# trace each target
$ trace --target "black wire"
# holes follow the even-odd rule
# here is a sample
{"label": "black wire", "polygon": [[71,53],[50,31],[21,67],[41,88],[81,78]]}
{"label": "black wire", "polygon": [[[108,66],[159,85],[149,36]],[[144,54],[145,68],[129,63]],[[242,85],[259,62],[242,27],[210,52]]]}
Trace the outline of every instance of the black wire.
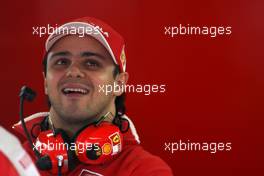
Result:
{"label": "black wire", "polygon": [[31,147],[38,158],[39,160],[40,158],[41,157],[39,152],[38,152],[34,146],[31,138],[28,131],[24,120],[23,111],[24,97],[22,96],[20,96],[20,120],[24,131],[28,141],[29,141]]}
{"label": "black wire", "polygon": [[58,176],[62,176],[62,166],[58,166]]}

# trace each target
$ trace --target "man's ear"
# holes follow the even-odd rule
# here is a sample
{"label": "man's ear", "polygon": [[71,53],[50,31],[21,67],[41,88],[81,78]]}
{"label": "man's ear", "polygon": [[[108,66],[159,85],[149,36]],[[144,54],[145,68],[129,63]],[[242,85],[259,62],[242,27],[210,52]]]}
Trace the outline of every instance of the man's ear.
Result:
{"label": "man's ear", "polygon": [[116,91],[113,91],[113,93],[115,96],[119,96],[122,95],[125,90],[125,86],[128,80],[129,76],[130,75],[126,72],[123,72],[117,75],[115,80],[115,84],[119,86],[120,89],[116,89]]}
{"label": "man's ear", "polygon": [[43,76],[44,84],[44,90],[46,95],[48,95],[47,86],[47,82],[46,77],[44,72],[42,72]]}

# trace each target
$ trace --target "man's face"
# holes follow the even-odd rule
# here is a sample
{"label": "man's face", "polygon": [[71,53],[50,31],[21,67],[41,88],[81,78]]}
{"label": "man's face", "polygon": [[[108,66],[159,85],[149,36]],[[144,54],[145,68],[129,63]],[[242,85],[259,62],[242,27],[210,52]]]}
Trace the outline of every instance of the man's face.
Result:
{"label": "man's face", "polygon": [[47,73],[45,79],[45,91],[49,98],[52,106],[58,116],[69,122],[79,122],[93,118],[97,118],[102,116],[108,111],[110,107],[114,105],[115,95],[113,94],[106,94],[99,90],[99,85],[114,85],[115,79],[113,75],[113,71],[115,67],[112,58],[106,49],[96,40],[90,36],[80,37],[77,35],[70,35],[64,37],[55,43],[48,55],[47,66]]}

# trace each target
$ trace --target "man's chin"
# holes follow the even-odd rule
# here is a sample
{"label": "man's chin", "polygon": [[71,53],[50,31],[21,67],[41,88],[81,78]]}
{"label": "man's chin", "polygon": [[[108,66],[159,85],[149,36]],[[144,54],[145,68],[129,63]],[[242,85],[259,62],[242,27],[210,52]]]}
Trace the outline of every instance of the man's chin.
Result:
{"label": "man's chin", "polygon": [[81,113],[75,113],[68,111],[66,112],[64,112],[61,116],[62,119],[68,123],[83,123],[88,122],[93,120],[90,119],[92,118],[87,115],[85,115]]}

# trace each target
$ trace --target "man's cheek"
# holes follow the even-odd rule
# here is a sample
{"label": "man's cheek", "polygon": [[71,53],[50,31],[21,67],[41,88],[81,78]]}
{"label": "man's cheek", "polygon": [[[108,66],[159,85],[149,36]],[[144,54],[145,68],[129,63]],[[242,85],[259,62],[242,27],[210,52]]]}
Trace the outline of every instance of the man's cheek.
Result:
{"label": "man's cheek", "polygon": [[100,76],[99,79],[97,76],[97,79],[92,79],[91,81],[91,85],[90,85],[93,90],[95,94],[101,93],[100,87],[105,87],[103,86],[104,84],[105,83],[101,80]]}
{"label": "man's cheek", "polygon": [[59,96],[60,92],[61,93],[59,89],[56,85],[56,84],[53,83],[55,82],[48,82],[47,85],[46,89],[47,91],[47,95],[50,96],[54,97],[55,96]]}
{"label": "man's cheek", "polygon": [[52,72],[51,71],[48,75],[47,73],[46,83],[47,81],[47,86],[53,88],[53,89],[56,88],[56,89],[58,88],[58,84],[60,80],[61,77],[60,74],[56,73],[56,74]]}
{"label": "man's cheek", "polygon": [[102,83],[98,83],[95,87],[97,88],[95,90],[97,94],[99,94],[101,96],[108,96],[113,94],[114,88],[114,84],[111,82],[100,82]]}

